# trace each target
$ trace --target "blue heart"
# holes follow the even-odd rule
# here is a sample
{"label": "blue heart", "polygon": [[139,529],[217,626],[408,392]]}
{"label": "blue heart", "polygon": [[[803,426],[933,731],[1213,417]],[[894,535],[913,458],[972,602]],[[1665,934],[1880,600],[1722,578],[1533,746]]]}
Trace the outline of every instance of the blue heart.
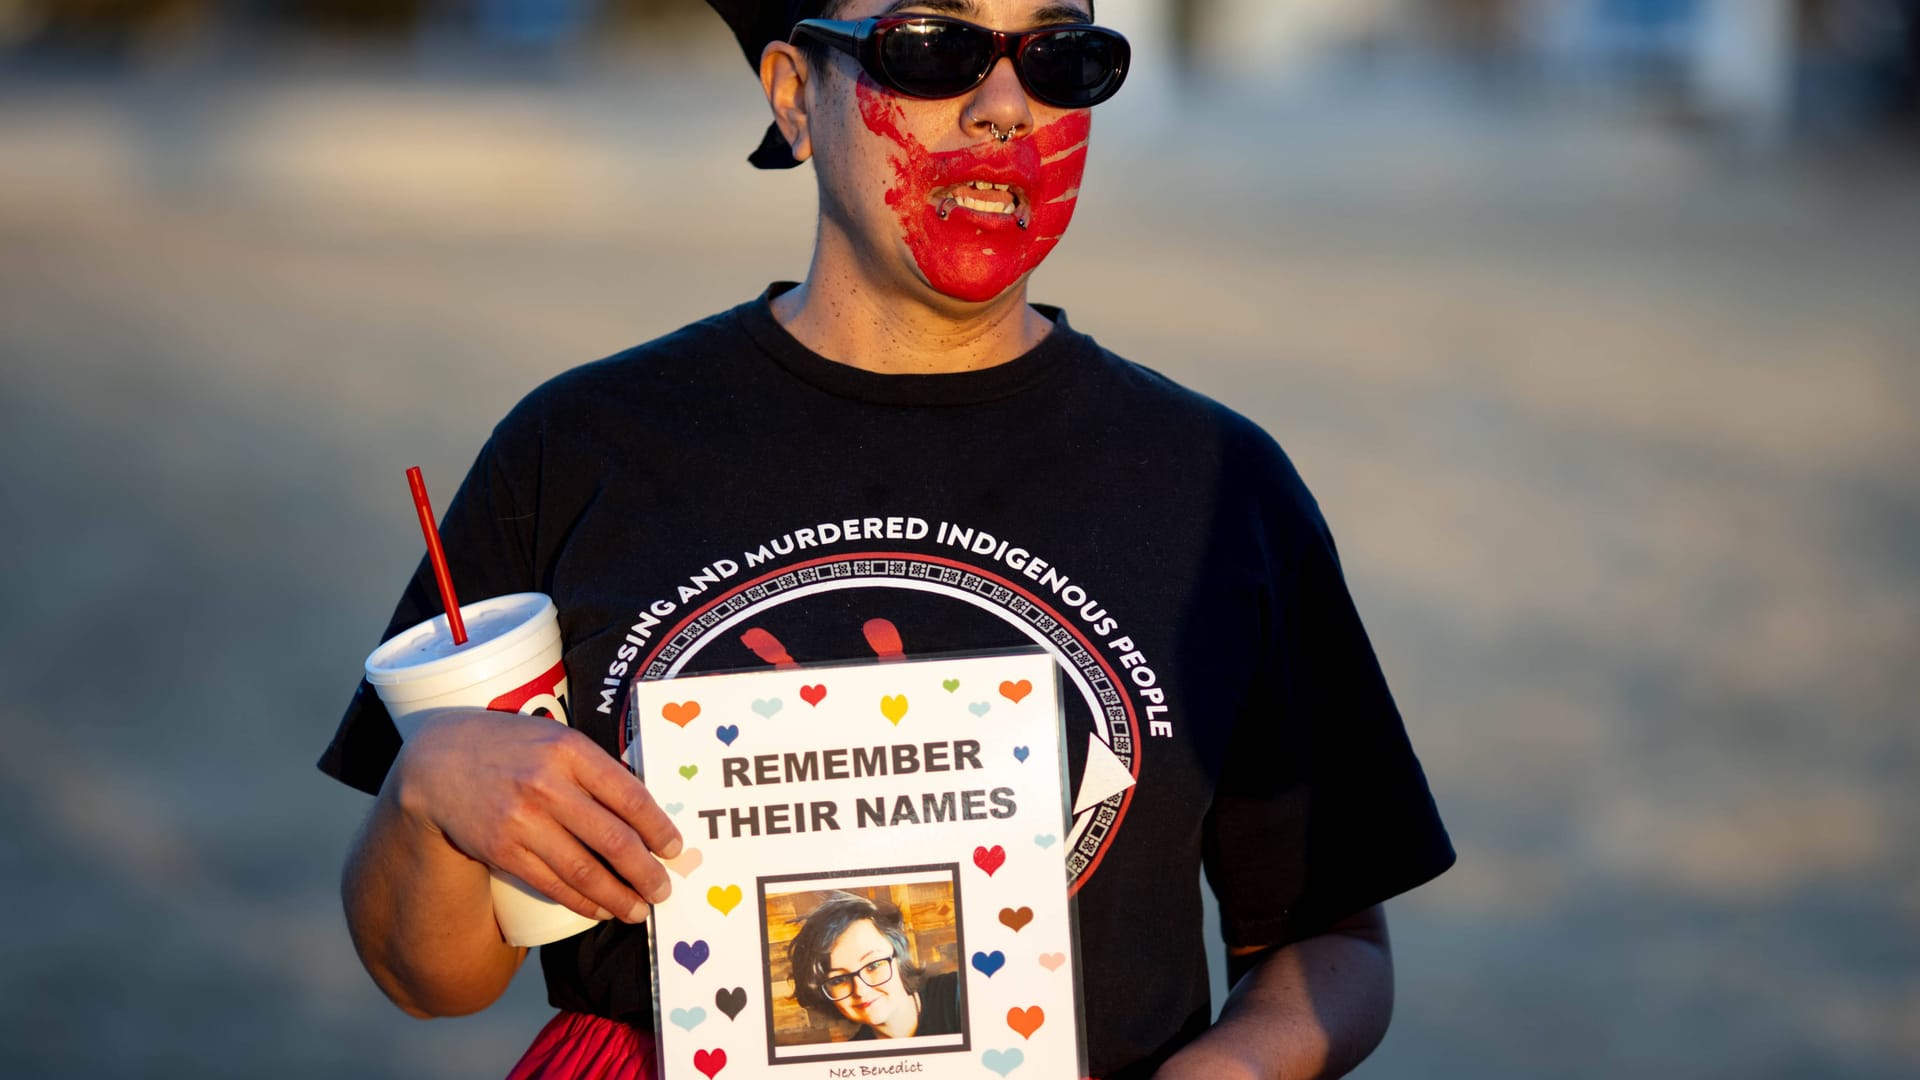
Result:
{"label": "blue heart", "polygon": [[971,960],[972,966],[986,976],[991,977],[1005,965],[1005,955],[999,950],[990,953],[978,952],[974,953]]}
{"label": "blue heart", "polygon": [[1034,837],[1034,842],[1043,849],[1050,848],[1056,841],[1056,837],[1051,834],[1039,834]]}
{"label": "blue heart", "polygon": [[663,809],[671,815],[679,814],[684,808],[684,804],[678,802],[668,803],[663,805]]}
{"label": "blue heart", "polygon": [[692,974],[710,957],[710,946],[703,940],[697,940],[691,943],[679,942],[673,948],[673,958]]}
{"label": "blue heart", "polygon": [[737,725],[724,725],[716,728],[716,737],[725,744],[730,746],[737,738],[739,734],[739,729]]}
{"label": "blue heart", "polygon": [[751,707],[754,712],[764,718],[770,718],[781,710],[783,703],[781,699],[774,698],[770,699],[757,699],[752,703]]}
{"label": "blue heart", "polygon": [[982,1063],[989,1070],[1004,1077],[1020,1066],[1024,1060],[1023,1052],[1016,1047],[1005,1050],[987,1050],[982,1057]]}
{"label": "blue heart", "polygon": [[672,1010],[669,1016],[671,1022],[687,1031],[691,1031],[702,1023],[708,1017],[704,1008],[696,1006],[690,1009],[678,1008]]}
{"label": "blue heart", "polygon": [[969,711],[976,717],[982,717],[990,710],[990,703],[984,701],[971,703],[968,707]]}
{"label": "blue heart", "polygon": [[1025,746],[1019,746],[1014,749],[1013,754],[1018,761],[1023,762],[1029,758],[1029,749]]}

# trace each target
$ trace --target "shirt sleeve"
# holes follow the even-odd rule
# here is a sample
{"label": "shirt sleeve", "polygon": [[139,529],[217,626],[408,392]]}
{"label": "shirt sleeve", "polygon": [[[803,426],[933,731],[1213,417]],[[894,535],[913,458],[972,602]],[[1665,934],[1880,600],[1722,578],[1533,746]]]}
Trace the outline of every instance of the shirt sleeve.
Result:
{"label": "shirt sleeve", "polygon": [[1204,869],[1219,901],[1223,936],[1234,947],[1283,945],[1322,933],[1334,923],[1432,879],[1453,864],[1455,854],[1342,574],[1333,539],[1310,496],[1282,457],[1287,489],[1266,517],[1274,585],[1266,598],[1267,672],[1234,726],[1203,831]]}
{"label": "shirt sleeve", "polygon": [[[515,439],[515,417],[509,417],[493,433],[446,509],[439,528],[458,596],[467,601],[539,589],[531,556],[534,516],[531,503],[518,496],[506,460],[538,456],[514,450],[529,439]],[[376,690],[362,679],[317,767],[324,773],[370,794],[378,792],[402,742]],[[431,568],[424,555],[379,640],[442,613],[443,609]]]}

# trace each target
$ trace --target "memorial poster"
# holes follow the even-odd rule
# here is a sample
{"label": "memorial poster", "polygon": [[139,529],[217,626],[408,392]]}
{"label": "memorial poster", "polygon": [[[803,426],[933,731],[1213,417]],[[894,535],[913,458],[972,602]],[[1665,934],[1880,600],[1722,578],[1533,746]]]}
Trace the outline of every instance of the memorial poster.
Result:
{"label": "memorial poster", "polygon": [[676,888],[651,918],[660,1073],[664,1080],[833,1080],[867,1077],[1063,1080],[1083,1076],[1083,1040],[1065,838],[1068,823],[1055,662],[1044,652],[744,672],[637,683],[632,696],[630,756],[685,837],[686,851],[668,864]]}

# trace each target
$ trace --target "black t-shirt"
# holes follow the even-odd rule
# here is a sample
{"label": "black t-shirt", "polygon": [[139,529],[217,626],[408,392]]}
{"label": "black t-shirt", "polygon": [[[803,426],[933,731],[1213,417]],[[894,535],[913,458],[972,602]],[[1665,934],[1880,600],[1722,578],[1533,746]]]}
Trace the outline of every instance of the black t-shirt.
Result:
{"label": "black t-shirt", "polygon": [[[680,661],[686,674],[767,664],[774,645],[800,663],[1037,644],[1055,653],[1069,705],[1065,740],[1075,795],[1091,794],[1064,843],[1076,894],[1092,1072],[1106,1078],[1144,1074],[1208,1024],[1199,878],[1204,866],[1230,946],[1289,944],[1430,879],[1451,865],[1453,852],[1349,594],[1319,509],[1276,442],[1241,415],[1103,349],[1048,308],[1055,329],[1032,351],[994,368],[945,375],[876,375],[811,353],[771,316],[772,287],[760,298],[619,355],[566,372],[534,391],[499,424],[446,512],[442,533],[461,597],[543,590],[560,609],[574,726],[619,755],[624,687]],[[645,929],[610,922],[540,952],[553,1005],[652,1025]],[[384,706],[364,682],[319,764],[327,774],[376,792],[400,745]],[[440,610],[424,560],[390,622],[388,635]],[[873,619],[889,622],[900,640],[868,636]]]}

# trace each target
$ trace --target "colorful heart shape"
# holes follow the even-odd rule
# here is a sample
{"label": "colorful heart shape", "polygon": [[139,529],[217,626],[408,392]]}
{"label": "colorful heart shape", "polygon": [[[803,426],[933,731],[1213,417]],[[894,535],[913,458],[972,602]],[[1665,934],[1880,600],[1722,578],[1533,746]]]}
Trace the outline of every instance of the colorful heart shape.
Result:
{"label": "colorful heart shape", "polygon": [[1000,694],[1016,704],[1031,693],[1032,685],[1029,680],[1023,679],[1016,682],[1010,681],[1001,682],[998,689]]}
{"label": "colorful heart shape", "polygon": [[710,887],[706,895],[708,903],[724,915],[730,913],[741,901],[744,896],[739,885],[731,884],[724,887],[718,886]]}
{"label": "colorful heart shape", "polygon": [[692,764],[687,764],[679,767],[677,771],[685,779],[692,779],[699,771],[698,765]]}
{"label": "colorful heart shape", "polygon": [[990,953],[982,952],[975,952],[970,959],[973,967],[987,977],[991,977],[1005,965],[1005,956],[1003,952],[996,950]]}
{"label": "colorful heart shape", "polygon": [[985,716],[990,709],[990,703],[982,701],[969,704],[968,709],[976,718]]}
{"label": "colorful heart shape", "polygon": [[1064,953],[1056,952],[1043,954],[1038,957],[1038,961],[1042,967],[1050,971],[1056,971],[1065,963],[1066,957]]}
{"label": "colorful heart shape", "polygon": [[1058,839],[1052,834],[1037,834],[1034,838],[1035,844],[1044,850],[1050,848]]}
{"label": "colorful heart shape", "polygon": [[998,913],[998,921],[1017,933],[1034,919],[1034,913],[1030,907],[1023,906],[1017,909],[1005,908]]}
{"label": "colorful heart shape", "polygon": [[888,695],[881,698],[880,709],[883,715],[892,723],[897,726],[906,714],[908,707],[908,702],[905,695]]}
{"label": "colorful heart shape", "polygon": [[692,974],[710,957],[710,945],[703,940],[697,940],[690,943],[683,941],[675,944],[672,951],[675,961]]}
{"label": "colorful heart shape", "polygon": [[662,711],[663,718],[675,725],[682,728],[700,715],[701,707],[696,700],[683,703],[668,703],[663,706]]}
{"label": "colorful heart shape", "polygon": [[994,1049],[987,1050],[982,1056],[982,1064],[989,1070],[1004,1078],[1021,1065],[1025,1057],[1018,1048],[1009,1048],[1004,1050]]}
{"label": "colorful heart shape", "polygon": [[827,693],[827,688],[822,684],[802,686],[799,691],[800,697],[811,706],[817,706]]}
{"label": "colorful heart shape", "polygon": [[698,1050],[693,1056],[693,1066],[711,1080],[727,1065],[727,1056],[724,1049],[716,1049],[710,1050]]}
{"label": "colorful heart shape", "polygon": [[957,691],[961,681],[950,678],[942,681],[942,687],[949,693]]}
{"label": "colorful heart shape", "polygon": [[1011,1007],[1007,1014],[1007,1026],[1028,1040],[1045,1023],[1045,1015],[1042,1008],[1037,1005],[1024,1009]]}
{"label": "colorful heart shape", "polygon": [[995,844],[992,848],[982,847],[976,847],[972,857],[976,866],[990,876],[1003,865],[1006,859],[1006,854],[1003,847]]}
{"label": "colorful heart shape", "polygon": [[673,859],[661,859],[663,864],[684,879],[690,876],[703,862],[703,853],[697,848],[688,847],[683,850],[681,855]]}
{"label": "colorful heart shape", "polygon": [[771,718],[781,710],[783,706],[781,699],[773,698],[769,699],[757,699],[752,702],[751,707],[754,712],[763,718]]}
{"label": "colorful heart shape", "polygon": [[1024,763],[1030,755],[1029,747],[1023,746],[1016,746],[1013,751],[1013,755],[1017,761]]}
{"label": "colorful heart shape", "polygon": [[723,988],[715,993],[715,1004],[731,1020],[735,1019],[745,1008],[747,1001],[746,991],[741,986],[729,989]]}
{"label": "colorful heart shape", "polygon": [[723,725],[716,728],[715,735],[723,744],[730,746],[739,736],[739,729],[737,725]]}
{"label": "colorful heart shape", "polygon": [[675,1008],[670,1012],[669,1017],[670,1022],[686,1031],[691,1031],[702,1023],[708,1017],[704,1008],[696,1006],[691,1008]]}

